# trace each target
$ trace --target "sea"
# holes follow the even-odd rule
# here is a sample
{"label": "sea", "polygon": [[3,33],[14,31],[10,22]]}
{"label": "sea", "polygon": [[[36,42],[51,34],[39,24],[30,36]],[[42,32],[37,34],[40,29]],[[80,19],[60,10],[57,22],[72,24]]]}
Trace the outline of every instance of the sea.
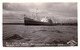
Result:
{"label": "sea", "polygon": [[[50,47],[55,46],[78,46],[78,35],[77,31],[78,33],[77,26],[73,25],[64,25],[50,26],[38,26],[40,25],[37,26],[33,25],[35,26],[30,25],[32,26],[28,25],[3,25],[3,46],[6,47],[37,47],[40,46],[38,47],[52,46]],[[15,38],[14,39],[14,35],[15,33],[17,37]],[[21,37],[22,37],[22,39],[17,39]],[[20,36],[17,36],[18,35]]]}

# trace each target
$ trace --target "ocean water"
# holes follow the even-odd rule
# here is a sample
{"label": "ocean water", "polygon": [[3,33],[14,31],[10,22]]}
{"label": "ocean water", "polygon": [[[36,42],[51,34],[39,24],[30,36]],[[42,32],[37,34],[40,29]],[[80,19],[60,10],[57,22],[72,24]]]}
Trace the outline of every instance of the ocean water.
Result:
{"label": "ocean water", "polygon": [[[7,37],[10,37],[13,36],[14,34],[17,34],[20,35],[21,37],[25,38],[21,40],[16,40],[15,39],[14,40],[12,39],[12,40],[3,40],[4,44],[3,44],[5,46],[6,45],[6,42],[18,42],[19,43],[19,42],[22,42],[22,43],[25,42],[25,43],[29,43],[30,44],[30,43],[34,45],[26,45],[26,46],[46,46],[46,45],[40,45],[40,44],[54,44],[54,45],[51,46],[54,46],[55,44],[62,44],[63,45],[63,44],[67,44],[67,42],[69,42],[70,40],[74,40],[76,42],[76,44],[78,44],[78,42],[77,42],[77,36],[78,34],[77,34],[77,26],[61,26],[61,25],[58,25],[58,26],[25,26],[25,25],[3,25],[3,39],[6,39]],[[39,45],[36,45],[36,43],[39,44]],[[21,46],[20,44],[19,46]],[[23,47],[24,45],[22,45]],[[50,46],[50,45],[47,45]],[[65,46],[65,45],[64,45]]]}

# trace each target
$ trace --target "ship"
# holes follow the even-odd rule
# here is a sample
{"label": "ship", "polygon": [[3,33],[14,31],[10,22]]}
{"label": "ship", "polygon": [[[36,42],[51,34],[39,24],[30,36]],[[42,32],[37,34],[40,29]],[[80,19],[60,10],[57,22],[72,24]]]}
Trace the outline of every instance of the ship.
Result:
{"label": "ship", "polygon": [[25,25],[52,25],[52,20],[50,19],[48,19],[45,17],[41,19],[39,20],[41,21],[39,21],[32,19],[25,17],[24,16],[24,21]]}
{"label": "ship", "polygon": [[[47,18],[46,16],[42,18],[39,20],[37,20],[26,17],[26,15],[24,15],[24,21],[25,25],[52,25],[53,21],[52,23],[52,20]],[[38,7],[36,10],[35,16],[36,14],[35,18],[36,18],[40,17],[38,16],[39,12],[38,14]]]}

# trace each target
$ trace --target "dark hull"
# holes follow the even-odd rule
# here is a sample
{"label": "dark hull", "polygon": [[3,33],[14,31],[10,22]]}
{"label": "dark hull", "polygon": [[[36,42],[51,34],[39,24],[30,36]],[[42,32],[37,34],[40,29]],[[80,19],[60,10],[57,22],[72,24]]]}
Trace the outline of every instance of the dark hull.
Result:
{"label": "dark hull", "polygon": [[32,19],[28,18],[24,18],[24,21],[25,25],[51,25],[49,23],[38,21],[36,21]]}

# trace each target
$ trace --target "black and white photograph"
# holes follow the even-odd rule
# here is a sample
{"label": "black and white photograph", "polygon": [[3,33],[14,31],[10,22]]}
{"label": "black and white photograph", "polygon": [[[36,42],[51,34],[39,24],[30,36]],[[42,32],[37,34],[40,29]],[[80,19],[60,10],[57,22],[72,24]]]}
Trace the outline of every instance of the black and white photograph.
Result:
{"label": "black and white photograph", "polygon": [[77,2],[31,2],[19,3],[15,3],[3,2],[2,5],[2,9],[3,11],[2,16],[3,22],[2,20],[3,31],[2,36],[3,40],[2,38],[3,42],[3,47],[65,47],[63,46],[69,47],[74,46],[78,46],[78,20],[77,15],[78,17],[77,12]]}

